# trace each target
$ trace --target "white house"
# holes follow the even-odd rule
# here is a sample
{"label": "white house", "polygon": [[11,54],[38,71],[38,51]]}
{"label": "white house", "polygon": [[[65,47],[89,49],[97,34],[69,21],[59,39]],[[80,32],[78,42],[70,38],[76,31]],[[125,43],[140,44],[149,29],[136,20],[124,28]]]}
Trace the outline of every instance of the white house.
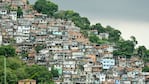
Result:
{"label": "white house", "polygon": [[111,45],[107,45],[109,46],[105,49],[109,52],[113,52],[114,50],[113,46]]}
{"label": "white house", "polygon": [[115,59],[111,58],[104,58],[101,60],[102,66],[102,68],[105,69],[109,69],[115,65]]}
{"label": "white house", "polygon": [[22,37],[23,36],[16,36],[15,39],[16,39],[16,43],[22,43],[24,41]]}
{"label": "white house", "polygon": [[16,39],[16,43],[20,43],[24,41],[25,41],[29,42],[30,30],[31,27],[28,25],[20,25],[22,26],[18,26],[15,39]]}
{"label": "white house", "polygon": [[10,14],[9,15],[12,20],[16,21],[17,19],[17,12],[15,11],[10,11]]}
{"label": "white house", "polygon": [[7,10],[3,8],[1,8],[0,11],[0,15],[6,15],[7,14]]}
{"label": "white house", "polygon": [[105,81],[106,79],[106,75],[102,73],[99,75],[100,83],[101,83]]}
{"label": "white house", "polygon": [[45,49],[41,50],[40,50],[38,55],[36,56],[35,57],[36,62],[39,64],[45,64],[47,60],[48,62],[49,58],[48,60],[49,54],[49,50]]}
{"label": "white house", "polygon": [[75,58],[84,56],[84,52],[72,52],[72,58]]}
{"label": "white house", "polygon": [[87,72],[91,72],[92,71],[92,67],[93,65],[88,63],[83,66],[84,67],[84,71]]}
{"label": "white house", "polygon": [[63,64],[63,73],[66,73],[77,74],[75,71],[76,67],[76,62],[73,60],[66,60],[68,61],[64,61]]}
{"label": "white house", "polygon": [[134,77],[139,74],[139,71],[135,70],[133,71],[131,71],[127,72],[128,77],[136,78]]}
{"label": "white house", "polygon": [[108,33],[100,33],[99,36],[100,39],[108,39],[109,35]]}

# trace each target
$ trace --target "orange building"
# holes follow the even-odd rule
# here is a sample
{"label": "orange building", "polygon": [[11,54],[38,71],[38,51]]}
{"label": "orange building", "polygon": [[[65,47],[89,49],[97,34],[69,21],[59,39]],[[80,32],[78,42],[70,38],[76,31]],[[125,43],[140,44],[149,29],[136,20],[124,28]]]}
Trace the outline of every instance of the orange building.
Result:
{"label": "orange building", "polygon": [[36,84],[36,80],[28,79],[25,79],[18,81],[18,84]]}

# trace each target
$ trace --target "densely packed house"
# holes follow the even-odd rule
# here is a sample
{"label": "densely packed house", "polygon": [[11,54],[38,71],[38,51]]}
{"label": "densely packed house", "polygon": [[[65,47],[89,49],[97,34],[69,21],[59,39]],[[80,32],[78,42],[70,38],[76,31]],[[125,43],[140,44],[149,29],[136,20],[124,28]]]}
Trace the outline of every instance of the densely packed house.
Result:
{"label": "densely packed house", "polygon": [[[6,45],[13,44],[16,48],[16,53],[21,56],[22,54],[27,53],[28,56],[20,58],[24,61],[29,65],[36,64],[46,66],[50,71],[52,66],[58,70],[59,77],[54,78],[55,83],[60,84],[60,83],[65,84],[143,84],[148,81],[149,77],[149,73],[143,73],[142,68],[144,65],[143,61],[137,58],[131,58],[130,60],[126,60],[126,58],[121,57],[115,58],[112,53],[115,49],[114,50],[114,45],[110,44],[102,44],[102,45],[90,43],[89,39],[83,36],[84,35],[80,32],[80,28],[75,26],[73,22],[69,20],[68,21],[60,19],[49,18],[44,14],[38,13],[34,10],[30,11],[31,10],[30,6],[26,4],[26,0],[1,0],[0,7],[0,45]],[[11,8],[16,9],[19,5],[23,10],[23,15],[21,18],[17,18],[17,11],[10,11],[5,7],[7,4],[11,4]],[[109,33],[98,33],[97,29],[93,31],[89,31],[98,35],[100,39],[104,38],[108,39]],[[42,46],[42,50],[37,51],[34,49],[38,46]]]}

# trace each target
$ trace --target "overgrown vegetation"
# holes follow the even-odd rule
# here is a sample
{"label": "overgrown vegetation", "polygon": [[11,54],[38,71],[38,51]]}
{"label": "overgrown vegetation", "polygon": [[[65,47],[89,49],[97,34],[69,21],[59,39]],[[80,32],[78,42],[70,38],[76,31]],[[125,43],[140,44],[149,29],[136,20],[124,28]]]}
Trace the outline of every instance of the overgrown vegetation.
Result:
{"label": "overgrown vegetation", "polygon": [[0,70],[0,84],[4,84],[4,58],[6,55],[6,68],[7,80],[6,80],[8,84],[17,84],[18,81],[24,79],[33,79],[37,81],[38,83],[42,83],[47,84],[54,82],[52,81],[53,77],[58,77],[59,75],[58,76],[58,71],[56,69],[52,69],[54,68],[53,66],[51,71],[47,71],[49,70],[44,66],[35,65],[29,66],[27,65],[23,62],[22,62],[18,56],[16,56],[15,52],[15,48],[14,48],[11,46],[1,46],[0,49],[0,65],[1,63]]}
{"label": "overgrown vegetation", "polygon": [[148,66],[144,66],[146,67],[143,67],[142,72],[149,72],[149,67]]}
{"label": "overgrown vegetation", "polygon": [[18,7],[17,12],[17,17],[19,18],[23,16],[23,12],[21,7]]}
{"label": "overgrown vegetation", "polygon": [[0,49],[0,55],[8,57],[13,57],[17,54],[15,52],[15,48],[13,46],[9,45],[7,46],[1,46]]}
{"label": "overgrown vegetation", "polygon": [[36,4],[33,6],[35,10],[38,10],[36,11],[40,13],[47,14],[49,16],[53,16],[53,15],[58,9],[58,5],[57,5],[54,3],[50,1],[44,0],[38,0],[34,3]]}

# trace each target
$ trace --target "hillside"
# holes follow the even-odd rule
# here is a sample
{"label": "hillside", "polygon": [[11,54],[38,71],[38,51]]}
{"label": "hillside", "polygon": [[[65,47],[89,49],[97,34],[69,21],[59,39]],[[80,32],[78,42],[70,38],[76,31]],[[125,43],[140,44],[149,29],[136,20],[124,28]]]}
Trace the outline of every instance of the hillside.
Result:
{"label": "hillside", "polygon": [[18,0],[14,1],[8,0],[8,2],[1,2],[1,6],[4,12],[0,12],[1,17],[0,20],[0,55],[0,63],[4,66],[0,66],[0,83],[16,84],[17,83],[21,84],[22,80],[25,83],[32,79],[35,83],[40,84],[52,84],[57,83],[78,84],[93,83],[97,84],[102,83],[115,83],[116,79],[122,82],[129,80],[123,80],[127,77],[131,78],[130,82],[135,81],[132,79],[141,79],[136,82],[144,81],[145,77],[144,72],[149,72],[149,67],[148,62],[149,58],[149,51],[143,46],[136,47],[137,41],[135,36],[131,36],[131,40],[124,40],[121,36],[121,31],[118,30],[110,26],[104,27],[99,23],[91,25],[87,17],[83,17],[78,13],[72,10],[58,10],[58,5],[52,2],[44,0],[38,0],[33,6],[29,4],[27,0]]}

